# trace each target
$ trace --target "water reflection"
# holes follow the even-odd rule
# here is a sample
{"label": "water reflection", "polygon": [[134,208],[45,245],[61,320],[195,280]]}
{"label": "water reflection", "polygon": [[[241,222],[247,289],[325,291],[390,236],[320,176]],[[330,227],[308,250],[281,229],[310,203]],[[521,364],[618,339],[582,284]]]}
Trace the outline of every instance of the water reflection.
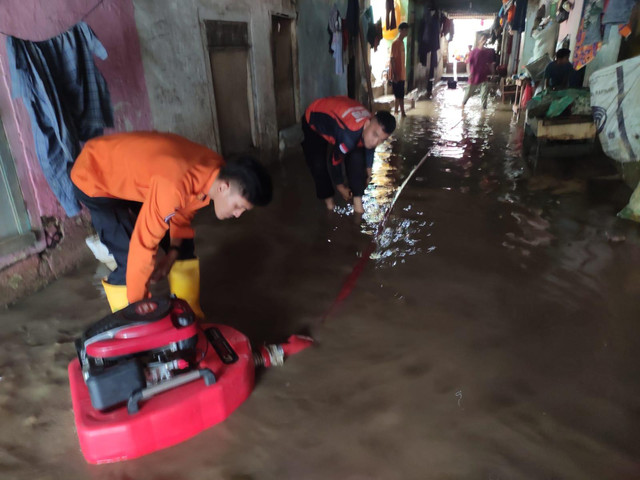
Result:
{"label": "water reflection", "polygon": [[[419,218],[426,212],[416,212],[411,203],[389,213],[400,186],[423,156],[428,153],[430,157],[427,162],[437,159],[441,166],[440,174],[452,178],[442,181],[441,190],[471,193],[470,185],[459,185],[460,181],[471,178],[473,169],[480,163],[488,151],[494,132],[488,121],[493,110],[481,111],[477,109],[461,109],[462,90],[441,89],[436,93],[434,118],[420,117],[408,117],[399,128],[398,132],[377,149],[373,169],[372,181],[363,198],[365,209],[361,232],[374,238],[376,249],[372,256],[378,267],[395,265],[404,262],[406,257],[424,251],[431,252],[437,248],[433,245],[426,245],[425,240],[429,238],[426,220]],[[485,194],[498,187],[498,180],[485,175],[478,183]],[[412,180],[423,183],[430,181],[423,171]]]}
{"label": "water reflection", "polygon": [[[422,241],[422,231],[428,225],[425,220],[405,217],[423,216],[424,212],[417,212],[409,205],[397,211],[390,212],[399,189],[405,179],[423,156],[430,144],[428,119],[415,117],[406,119],[400,131],[377,148],[372,173],[372,180],[363,199],[365,211],[361,228],[362,233],[373,237],[375,249],[371,256],[376,262],[377,267],[391,266],[404,262],[406,257],[424,251],[418,244]],[[430,247],[424,250],[429,251]]]}

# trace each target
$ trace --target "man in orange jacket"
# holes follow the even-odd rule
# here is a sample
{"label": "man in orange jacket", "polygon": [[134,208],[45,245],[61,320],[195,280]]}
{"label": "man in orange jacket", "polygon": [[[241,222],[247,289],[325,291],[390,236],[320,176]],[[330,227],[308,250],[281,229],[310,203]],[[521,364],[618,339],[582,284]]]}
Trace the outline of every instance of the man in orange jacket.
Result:
{"label": "man in orange jacket", "polygon": [[[271,179],[266,169],[252,157],[241,157],[237,161],[226,163],[220,155],[205,147],[174,134],[153,132],[131,132],[98,137],[87,142],[74,164],[71,174],[77,197],[90,211],[93,224],[101,240],[115,258],[118,267],[102,282],[113,312],[148,296],[148,285],[168,276],[171,292],[188,301],[198,317],[204,317],[199,304],[199,263],[194,253],[193,231],[191,221],[197,210],[213,203],[216,217],[221,220],[238,217],[255,206],[267,206],[272,196]],[[159,246],[166,252],[162,259],[157,256]]]}

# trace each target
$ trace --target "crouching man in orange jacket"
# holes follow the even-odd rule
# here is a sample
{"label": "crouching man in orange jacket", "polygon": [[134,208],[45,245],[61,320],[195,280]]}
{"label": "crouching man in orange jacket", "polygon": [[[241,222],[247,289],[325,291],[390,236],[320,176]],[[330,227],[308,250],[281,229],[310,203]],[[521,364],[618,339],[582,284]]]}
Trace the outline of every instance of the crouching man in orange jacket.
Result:
{"label": "crouching man in orange jacket", "polygon": [[[148,296],[148,284],[168,277],[171,292],[187,301],[198,316],[204,317],[199,302],[200,269],[194,250],[194,232],[191,221],[197,210],[213,203],[216,217],[221,220],[238,217],[255,206],[266,206],[272,198],[272,185],[270,175],[264,167],[251,157],[241,157],[237,161],[226,163],[220,155],[205,147],[174,134],[153,132],[131,132],[98,137],[87,142],[71,170],[71,176],[77,197],[90,211],[93,224],[102,242],[115,258],[118,267],[102,282],[111,308],[114,312]],[[157,257],[159,247],[165,251],[164,258]]]}

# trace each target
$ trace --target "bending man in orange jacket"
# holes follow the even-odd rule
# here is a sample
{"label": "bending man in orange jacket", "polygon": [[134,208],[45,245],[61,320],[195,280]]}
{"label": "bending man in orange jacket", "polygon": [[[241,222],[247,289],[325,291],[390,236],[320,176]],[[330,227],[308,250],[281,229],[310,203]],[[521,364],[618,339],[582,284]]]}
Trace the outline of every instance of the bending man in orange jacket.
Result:
{"label": "bending man in orange jacket", "polygon": [[[91,211],[92,222],[100,238],[115,258],[118,267],[102,282],[112,311],[120,310],[129,303],[143,299],[148,295],[148,284],[168,276],[171,292],[188,301],[198,316],[203,317],[199,302],[199,264],[194,252],[193,232],[191,221],[197,210],[213,202],[216,218],[221,219],[236,218],[254,207],[268,205],[272,195],[271,179],[266,169],[252,157],[243,157],[234,162],[226,163],[220,155],[205,147],[174,134],[153,132],[133,132],[98,137],[87,142],[71,170],[71,178],[75,186],[77,198]],[[160,246],[165,250],[165,256],[158,260],[157,253]]]}

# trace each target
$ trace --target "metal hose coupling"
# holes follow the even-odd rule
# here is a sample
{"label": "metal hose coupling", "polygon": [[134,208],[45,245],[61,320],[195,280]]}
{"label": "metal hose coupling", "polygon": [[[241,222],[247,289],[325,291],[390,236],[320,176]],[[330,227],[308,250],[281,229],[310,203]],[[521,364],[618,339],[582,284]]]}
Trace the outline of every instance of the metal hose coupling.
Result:
{"label": "metal hose coupling", "polygon": [[273,366],[283,366],[285,358],[307,348],[313,344],[313,338],[300,335],[291,335],[286,342],[279,344],[273,344],[263,345],[253,352],[254,363],[256,367],[263,367],[267,368]]}

